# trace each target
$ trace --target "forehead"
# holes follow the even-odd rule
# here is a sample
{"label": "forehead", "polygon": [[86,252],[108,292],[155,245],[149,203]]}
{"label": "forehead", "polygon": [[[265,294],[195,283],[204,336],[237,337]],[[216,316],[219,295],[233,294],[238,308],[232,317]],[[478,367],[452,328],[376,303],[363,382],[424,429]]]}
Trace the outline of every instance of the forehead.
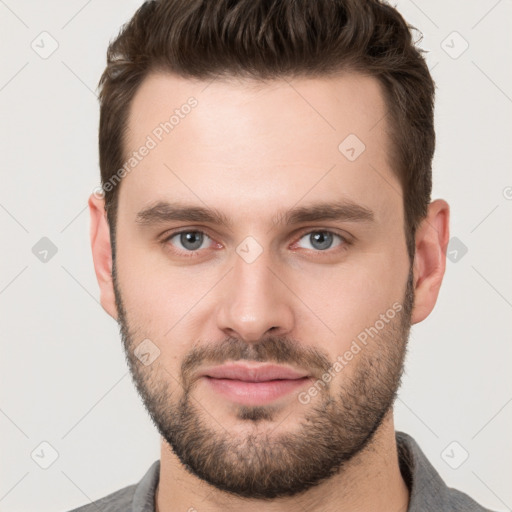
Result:
{"label": "forehead", "polygon": [[132,166],[128,165],[120,195],[133,213],[140,208],[158,200],[194,203],[210,201],[213,206],[249,214],[280,209],[299,201],[322,197],[331,200],[346,198],[372,207],[376,212],[389,208],[390,201],[401,205],[400,185],[389,162],[386,107],[380,83],[374,78],[354,73],[347,73],[332,77],[271,80],[263,83],[252,80],[191,80],[171,74],[153,73],[143,81],[130,106],[125,144],[126,160],[137,153]]}
{"label": "forehead", "polygon": [[[351,132],[371,143],[383,133],[386,127],[386,108],[381,84],[375,78],[357,73],[346,72],[330,77],[288,79],[282,78],[266,82],[232,77],[207,81],[187,79],[170,73],[151,73],[141,84],[130,105],[128,120],[128,146],[136,144],[141,137],[154,131],[162,123],[171,120],[173,138],[179,139],[180,135],[201,137],[202,141],[213,143],[229,132],[232,147],[242,141],[248,146],[246,135],[280,134],[279,140],[301,136],[317,144],[322,137],[329,146]],[[290,125],[298,120],[305,121],[302,125]],[[281,128],[292,128],[293,130],[282,133]],[[197,104],[191,109],[186,105],[192,103]],[[373,131],[378,123],[381,129]],[[268,139],[265,146],[270,149]]]}

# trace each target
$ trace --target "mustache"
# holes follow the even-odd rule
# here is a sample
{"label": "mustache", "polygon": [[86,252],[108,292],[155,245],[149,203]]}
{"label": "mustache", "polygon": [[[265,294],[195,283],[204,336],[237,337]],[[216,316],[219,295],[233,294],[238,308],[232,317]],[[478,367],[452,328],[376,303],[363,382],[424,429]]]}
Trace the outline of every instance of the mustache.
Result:
{"label": "mustache", "polygon": [[221,342],[202,344],[196,343],[190,352],[184,359],[181,365],[181,374],[184,384],[190,383],[199,368],[204,365],[220,365],[227,362],[246,361],[272,363],[277,364],[281,363],[293,365],[299,369],[303,369],[318,377],[328,371],[332,364],[327,354],[316,348],[304,346],[297,341],[281,336],[268,336],[257,342],[248,343],[233,337],[228,337]]}

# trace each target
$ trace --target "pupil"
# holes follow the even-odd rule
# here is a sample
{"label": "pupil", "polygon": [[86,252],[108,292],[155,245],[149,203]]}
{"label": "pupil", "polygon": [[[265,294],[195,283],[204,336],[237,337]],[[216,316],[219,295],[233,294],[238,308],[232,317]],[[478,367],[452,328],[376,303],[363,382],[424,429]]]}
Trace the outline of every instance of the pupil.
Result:
{"label": "pupil", "polygon": [[192,250],[199,248],[202,244],[202,234],[198,232],[185,232],[187,233],[182,233],[180,237],[180,241],[184,247]]}
{"label": "pupil", "polygon": [[329,248],[332,242],[332,234],[323,232],[318,232],[311,235],[312,244],[315,248],[323,250]]}

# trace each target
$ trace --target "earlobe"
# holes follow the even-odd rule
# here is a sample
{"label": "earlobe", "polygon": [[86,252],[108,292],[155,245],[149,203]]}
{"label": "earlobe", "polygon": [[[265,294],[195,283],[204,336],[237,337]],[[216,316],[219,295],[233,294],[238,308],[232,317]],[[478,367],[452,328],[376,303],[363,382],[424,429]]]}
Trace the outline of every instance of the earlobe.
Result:
{"label": "earlobe", "polygon": [[439,199],[430,203],[426,217],[420,224],[416,232],[416,249],[413,267],[414,277],[414,290],[415,298],[411,321],[414,324],[422,321],[430,314],[436,303],[446,266],[446,252],[449,239],[449,206],[446,201]]}
{"label": "earlobe", "polygon": [[104,204],[104,199],[98,198],[92,193],[88,201],[90,216],[90,240],[95,271],[100,290],[100,302],[105,311],[117,321],[117,313],[112,276],[112,252],[110,240],[110,230],[106,215]]}

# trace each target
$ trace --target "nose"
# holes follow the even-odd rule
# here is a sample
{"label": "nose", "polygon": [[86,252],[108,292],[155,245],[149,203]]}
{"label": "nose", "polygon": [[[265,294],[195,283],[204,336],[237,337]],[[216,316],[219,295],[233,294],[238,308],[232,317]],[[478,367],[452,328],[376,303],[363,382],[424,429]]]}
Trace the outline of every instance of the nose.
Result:
{"label": "nose", "polygon": [[291,302],[293,295],[281,279],[278,272],[273,267],[268,251],[264,251],[256,260],[249,263],[237,255],[235,256],[234,267],[223,284],[222,294],[217,312],[217,326],[228,336],[243,340],[248,343],[257,342],[267,335],[284,336],[294,328],[294,316]]}

